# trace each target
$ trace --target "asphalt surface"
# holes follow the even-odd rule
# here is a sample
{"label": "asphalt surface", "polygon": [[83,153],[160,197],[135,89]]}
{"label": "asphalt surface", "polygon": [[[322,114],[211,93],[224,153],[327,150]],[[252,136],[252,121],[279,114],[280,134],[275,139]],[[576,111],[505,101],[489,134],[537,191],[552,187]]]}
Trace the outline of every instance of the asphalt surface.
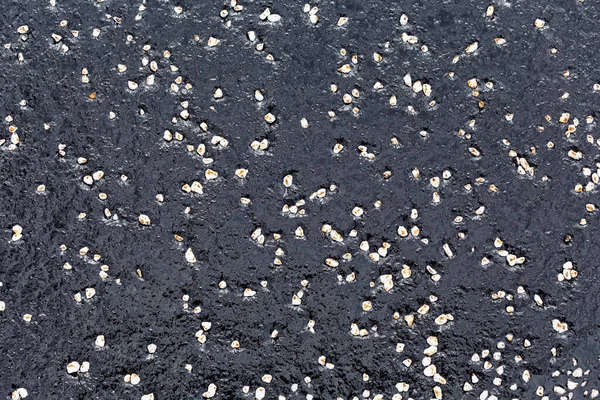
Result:
{"label": "asphalt surface", "polygon": [[[594,1],[496,2],[490,17],[487,3],[468,1],[318,1],[318,12],[304,12],[304,2],[240,1],[237,12],[229,2],[200,1],[27,1],[0,2],[0,111],[4,126],[0,138],[0,307],[0,398],[18,398],[47,399],[198,399],[211,397],[210,384],[216,385],[215,399],[261,398],[270,399],[431,399],[439,389],[445,399],[593,399],[600,389],[599,225],[597,211],[600,154],[598,140],[600,8]],[[202,185],[202,194],[181,189],[195,181]],[[269,141],[268,148],[254,150],[252,142]],[[438,374],[425,375],[430,362]],[[424,360],[425,348],[436,352]]]}

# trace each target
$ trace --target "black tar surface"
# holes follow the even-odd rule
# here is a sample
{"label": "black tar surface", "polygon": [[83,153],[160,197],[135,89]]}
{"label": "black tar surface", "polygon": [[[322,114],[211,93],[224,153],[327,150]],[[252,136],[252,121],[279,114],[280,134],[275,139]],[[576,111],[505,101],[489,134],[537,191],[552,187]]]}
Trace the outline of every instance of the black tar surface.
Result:
{"label": "black tar surface", "polygon": [[[134,21],[141,1],[58,1],[54,8],[46,1],[3,1],[0,5],[0,41],[13,46],[0,49],[0,113],[4,122],[0,152],[0,299],[7,307],[0,315],[0,399],[24,386],[32,399],[135,399],[152,392],[156,399],[198,399],[215,382],[219,399],[253,398],[257,386],[266,387],[266,398],[306,399],[361,398],[365,388],[390,400],[399,381],[411,384],[404,398],[432,399],[433,378],[424,377],[421,362],[428,335],[438,336],[440,345],[432,360],[447,383],[441,386],[445,399],[477,398],[484,389],[502,399],[533,399],[539,385],[553,399],[552,387],[565,384],[574,357],[588,374],[586,387],[574,389],[575,400],[599,385],[599,221],[585,210],[585,204],[599,202],[597,192],[574,194],[575,183],[587,183],[580,169],[600,161],[598,146],[586,142],[586,135],[598,136],[597,124],[585,124],[586,115],[598,116],[598,96],[591,87],[599,80],[600,7],[591,0],[498,3],[493,19],[484,17],[488,3],[465,1],[318,1],[319,24],[311,24],[301,1],[242,1],[242,13],[216,1],[148,1],[141,21]],[[486,348],[493,353],[499,340],[507,345],[488,372],[470,358]],[[375,264],[357,246],[366,239],[375,250],[384,240],[393,245],[387,256]],[[524,266],[509,267],[493,245],[499,236],[513,254],[527,257]],[[433,86],[431,98],[414,93],[402,83],[406,73]],[[514,149],[536,167],[534,177],[520,176],[508,150]],[[437,189],[442,202],[433,205],[429,179],[447,169],[453,175]],[[580,127],[567,139],[558,118],[564,111],[579,119]],[[392,314],[413,314],[426,302],[432,308],[411,327]],[[280,208],[305,198],[305,217],[289,218]],[[185,147],[203,142],[214,161],[209,167]],[[580,275],[570,282],[558,282],[556,276],[570,259]],[[154,86],[143,84],[151,69],[140,62],[144,56],[159,63]],[[65,367],[72,361],[90,361],[89,373],[69,375]],[[325,222],[344,235],[344,243],[334,243],[319,230]],[[397,226],[420,226],[420,239],[400,239]],[[310,193],[335,183],[338,189],[323,200],[309,200]],[[256,155],[249,143],[267,137],[271,144],[267,154]],[[204,195],[189,195],[180,188],[196,179],[204,185]],[[267,6],[283,17],[279,23],[261,22],[259,16]],[[194,336],[202,321],[213,322],[203,346]],[[348,251],[354,258],[333,269],[322,263],[328,257],[339,259]],[[101,169],[106,176],[90,189],[81,178]],[[299,307],[290,304],[303,279],[310,281]],[[393,274],[395,288],[384,292],[378,279],[381,274]],[[248,237],[259,225],[268,238],[262,247]],[[352,322],[370,330],[367,338],[356,338],[349,333]],[[72,296],[93,286],[96,297],[77,303]],[[349,108],[340,97],[356,87],[361,93]],[[20,143],[10,152],[10,125],[17,125]],[[164,129],[184,134],[183,141],[164,142]],[[480,96],[475,98],[465,82],[474,77],[480,81]],[[480,379],[469,394],[461,389],[474,371]],[[209,144],[213,134],[225,137],[230,145],[223,149]],[[552,319],[568,322],[569,330],[561,335],[553,330]],[[432,320],[445,312],[455,320],[439,328]],[[135,372],[142,378],[138,386],[123,383],[123,376]],[[13,225],[23,226],[23,239],[11,243]],[[418,45],[402,43],[402,31],[419,37]],[[501,387],[492,384],[498,366],[505,365]],[[566,156],[569,149],[582,150],[584,158],[577,162]],[[220,172],[217,181],[205,182],[206,167]],[[276,248],[284,249],[283,266],[273,266]],[[490,294],[502,290],[515,298],[492,301]],[[359,155],[360,144],[377,156],[372,162]],[[430,280],[427,264],[442,274],[438,284]],[[189,101],[189,120],[178,118],[184,100]],[[316,361],[323,354],[336,368],[328,371]],[[192,247],[199,262],[190,265],[183,254]],[[411,265],[412,279],[401,279],[402,264]],[[94,348],[96,335],[106,335],[105,349]],[[233,174],[242,166],[250,171],[244,182]],[[178,75],[184,79],[177,94],[169,88]],[[477,53],[464,56],[465,47],[477,40]],[[30,27],[25,42],[16,31],[21,24]],[[295,185],[285,189],[281,179],[292,173]],[[205,46],[210,35],[222,40],[214,49]],[[152,226],[140,226],[138,214],[149,215]],[[336,71],[346,62],[354,66],[347,76]],[[81,83],[81,68],[88,68],[91,83]],[[338,141],[346,147],[335,157],[330,150]],[[360,219],[350,213],[357,204],[366,211]],[[441,244],[450,243],[455,256],[447,258]],[[107,280],[98,275],[102,263],[110,267]],[[548,22],[544,30],[533,28],[536,17]],[[262,118],[269,111],[278,117],[272,126]],[[266,95],[263,103],[253,100],[257,87]],[[340,15],[350,17],[346,27],[335,26]],[[352,272],[357,275],[354,283],[337,282]],[[305,240],[293,237],[298,225],[304,228]],[[500,35],[509,41],[499,48],[492,40]],[[242,297],[245,287],[257,291],[252,299]],[[361,302],[371,300],[374,310],[363,312]],[[213,99],[215,87],[223,88],[224,99]],[[532,374],[529,384],[520,379],[525,368]],[[145,347],[152,342],[159,348],[151,357]],[[119,217],[118,221],[105,218],[106,207]],[[256,30],[258,40],[251,44],[245,35]],[[385,57],[379,65],[372,60],[375,50]],[[400,27],[401,14],[409,15],[409,25]],[[398,97],[397,108],[388,106],[392,93]],[[532,301],[536,293],[544,298],[541,308]],[[418,221],[410,220],[411,208],[419,209]],[[127,89],[128,80],[139,82],[138,90]],[[395,352],[397,342],[407,345],[403,354]],[[473,158],[468,147],[478,148],[482,156]],[[422,171],[419,181],[411,177],[414,167]],[[190,295],[189,309],[184,311],[182,297]],[[270,384],[260,381],[264,373],[274,376]],[[66,144],[65,157],[57,154],[59,144]],[[78,253],[84,245],[91,249],[85,258]],[[457,134],[460,128],[471,134],[470,140]],[[252,199],[249,206],[240,205],[243,195]],[[310,122],[306,130],[299,125],[302,116]],[[315,320],[314,334],[307,329],[308,320]],[[476,217],[473,211],[484,205],[484,215]],[[338,94],[330,92],[330,83],[339,84]],[[127,64],[127,72],[118,73],[117,64]],[[227,281],[227,291],[217,288],[221,279]],[[232,350],[231,341],[240,340],[240,350]],[[47,186],[44,195],[35,191],[39,184]],[[385,169],[393,172],[391,179],[381,178]],[[160,205],[154,197],[160,192],[166,200]],[[462,224],[453,224],[456,215],[465,216]],[[349,58],[356,53],[360,61],[356,67]],[[493,81],[494,90],[485,90],[485,81]],[[223,7],[230,12],[227,18],[218,17]],[[372,88],[377,80],[385,85],[380,91]],[[87,164],[77,165],[77,157],[87,157]],[[401,145],[390,146],[390,138],[397,137]],[[491,265],[480,266],[485,255]]]}

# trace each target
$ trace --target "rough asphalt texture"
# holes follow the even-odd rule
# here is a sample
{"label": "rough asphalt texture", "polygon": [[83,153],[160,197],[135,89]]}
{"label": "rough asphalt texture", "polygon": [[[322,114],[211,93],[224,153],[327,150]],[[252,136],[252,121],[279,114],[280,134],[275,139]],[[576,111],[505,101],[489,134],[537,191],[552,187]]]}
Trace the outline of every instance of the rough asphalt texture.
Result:
{"label": "rough asphalt texture", "polygon": [[[0,41],[11,46],[0,49],[0,113],[4,122],[0,152],[0,301],[0,398],[9,398],[17,388],[26,388],[31,399],[138,399],[153,392],[155,399],[200,399],[212,382],[218,399],[254,398],[258,386],[266,388],[265,398],[313,399],[392,398],[400,381],[411,385],[402,398],[433,399],[432,386],[440,386],[446,399],[478,399],[484,390],[500,399],[534,399],[540,385],[549,399],[559,399],[553,388],[560,385],[576,399],[588,398],[600,385],[599,221],[584,206],[599,202],[597,190],[574,192],[576,183],[587,184],[582,167],[596,171],[600,157],[597,122],[600,93],[592,88],[599,80],[600,7],[593,1],[496,2],[494,17],[486,18],[487,3],[468,1],[317,1],[319,22],[312,25],[301,1],[242,1],[243,12],[216,1],[147,1],[146,10],[138,11],[141,1],[11,1],[0,2]],[[431,357],[446,385],[424,376],[421,361],[428,336],[438,336],[438,352]],[[433,88],[430,98],[414,92],[402,82],[407,72]],[[373,252],[385,241],[391,244],[387,256],[374,263],[358,246],[367,239]],[[523,265],[510,267],[493,245],[498,236],[510,253],[527,258]],[[536,173],[519,176],[511,148],[528,161]],[[556,279],[566,261],[572,261],[579,276],[563,283]],[[305,216],[291,218],[280,210],[304,198]],[[420,227],[420,237],[405,240],[397,235],[398,225]],[[90,372],[69,374],[66,368],[71,361],[90,361]],[[159,63],[152,87],[143,82],[152,71],[140,61],[144,56]],[[470,356],[487,348],[493,368],[486,370]],[[203,183],[203,195],[185,193],[180,187],[195,180]],[[280,22],[262,22],[259,17],[267,6],[282,17]],[[326,222],[345,237],[336,243],[320,230]],[[202,142],[215,162],[206,166],[194,149]],[[213,323],[202,345],[194,337],[204,320]],[[271,142],[266,154],[258,154],[249,145],[266,137]],[[428,182],[446,169],[453,174],[435,190]],[[90,187],[81,178],[100,169],[106,176]],[[381,274],[393,274],[394,286],[388,293],[379,282]],[[258,226],[267,237],[262,247],[249,237]],[[350,335],[351,323],[370,330],[365,338]],[[324,199],[309,199],[312,192],[336,184]],[[96,295],[79,303],[72,296],[94,287]],[[10,125],[18,127],[19,143],[10,151]],[[349,107],[341,97],[355,88],[361,92]],[[162,139],[166,129],[184,134],[183,141]],[[553,329],[553,318],[568,323],[568,331],[560,334]],[[439,327],[433,319],[448,312],[455,320]],[[138,385],[124,383],[124,376],[136,372],[142,380]],[[214,134],[229,140],[226,148],[211,145]],[[476,99],[466,81],[476,77],[480,93]],[[23,238],[11,242],[15,224],[23,226]],[[403,43],[402,32],[418,36],[418,44]],[[474,372],[479,379],[470,392],[462,391]],[[580,125],[567,139],[564,132],[576,117]],[[276,248],[283,248],[282,266],[273,266]],[[358,153],[362,144],[376,157],[372,162]],[[214,182],[204,179],[207,167],[220,173]],[[304,290],[301,306],[292,306],[292,295]],[[515,298],[492,300],[491,294],[501,290]],[[579,366],[588,374],[576,379],[567,374]],[[198,261],[191,265],[183,255],[191,247]],[[336,367],[328,370],[317,361],[322,354]],[[184,78],[179,93],[170,89],[177,76]],[[478,51],[465,55],[464,47],[477,40]],[[402,264],[412,267],[411,279],[402,279]],[[189,119],[181,119],[182,101],[188,101]],[[323,264],[329,256],[341,262],[336,269]],[[106,337],[104,349],[93,345],[98,334]],[[211,35],[222,40],[215,48],[205,45]],[[149,215],[151,226],[139,225],[139,214]],[[431,279],[427,264],[442,276],[437,283]],[[30,28],[23,41],[16,29],[23,24]],[[237,167],[250,171],[244,180],[235,177]],[[580,161],[568,157],[569,149],[583,152]],[[365,210],[360,219],[350,213],[357,204]],[[110,266],[106,280],[99,277],[100,265]],[[273,125],[262,118],[269,111],[278,117]],[[448,258],[441,246],[448,242],[455,256]],[[349,75],[336,70],[347,62],[353,69]],[[253,92],[260,88],[266,99],[257,103]],[[81,81],[82,67],[89,70],[89,84]],[[543,30],[533,27],[537,17],[547,22]],[[345,149],[335,156],[330,149],[342,142]],[[288,173],[294,178],[291,188],[281,183]],[[225,92],[222,100],[212,97],[217,86]],[[253,29],[259,38],[251,43],[245,33]],[[306,236],[299,240],[293,233],[301,225]],[[423,304],[431,305],[426,316],[416,312]],[[570,113],[570,123],[558,123],[562,113]],[[344,27],[336,27],[339,16],[350,18]],[[247,287],[257,292],[251,299],[242,295]],[[442,197],[439,204],[431,203],[434,190]],[[524,369],[532,373],[529,383],[521,379]],[[493,42],[499,35],[508,41],[501,47]],[[415,223],[409,216],[413,207],[420,213]],[[368,299],[374,306],[370,312],[360,306]],[[389,107],[390,95],[397,95],[397,107]],[[533,302],[535,293],[543,297],[543,306]],[[401,317],[415,314],[411,327]],[[409,15],[408,25],[400,25],[401,14]],[[148,354],[149,343],[157,344],[156,354]],[[379,52],[384,60],[376,64],[372,52]],[[270,384],[260,380],[266,373],[274,377]],[[128,80],[140,84],[136,90],[128,89]],[[415,167],[422,172],[418,180],[410,173]],[[397,342],[406,344],[403,353],[396,352]],[[567,378],[580,384],[567,390]],[[106,207],[119,219],[105,218]],[[117,64],[127,64],[127,71],[118,73]],[[354,284],[344,278],[354,271]],[[473,158],[470,146],[482,153]],[[314,319],[314,333],[306,327]]]}

